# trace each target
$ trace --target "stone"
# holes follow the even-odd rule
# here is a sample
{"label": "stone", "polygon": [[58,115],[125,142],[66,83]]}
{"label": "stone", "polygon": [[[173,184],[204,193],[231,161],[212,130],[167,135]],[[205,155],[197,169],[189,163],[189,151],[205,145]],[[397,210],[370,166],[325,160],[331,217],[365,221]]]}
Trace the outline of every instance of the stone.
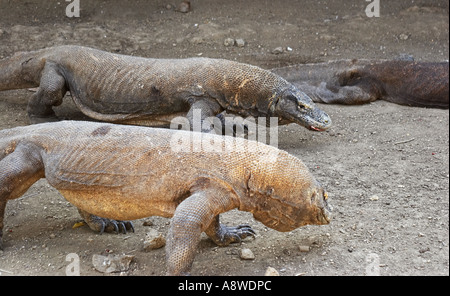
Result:
{"label": "stone", "polygon": [[190,1],[184,1],[180,3],[177,8],[177,11],[184,13],[186,13],[190,11],[191,11],[191,6]]}
{"label": "stone", "polygon": [[241,259],[246,260],[254,260],[255,258],[255,257],[253,253],[250,249],[246,248],[242,249],[241,248],[240,257]]}
{"label": "stone", "polygon": [[266,270],[264,275],[267,276],[278,276],[280,275],[278,271],[274,268],[269,266]]}
{"label": "stone", "polygon": [[100,272],[105,273],[112,273],[123,272],[129,270],[130,265],[135,256],[131,255],[115,255],[109,254],[108,256],[98,255],[97,254],[92,256],[92,263],[95,269]]}
{"label": "stone", "polygon": [[278,47],[276,48],[271,52],[274,54],[281,54],[285,51],[284,50],[282,47]]}
{"label": "stone", "polygon": [[161,248],[165,246],[166,242],[165,238],[162,233],[161,233],[154,229],[151,229],[148,233],[147,231],[146,237],[144,241],[144,248],[143,246],[144,251],[148,251],[147,252],[152,250]]}
{"label": "stone", "polygon": [[236,46],[239,47],[244,47],[246,43],[244,39],[236,39]]}
{"label": "stone", "polygon": [[402,40],[408,40],[410,36],[404,33],[402,33],[399,35],[399,39]]}
{"label": "stone", "polygon": [[198,36],[192,38],[188,41],[192,44],[202,44],[204,41],[202,37]]}
{"label": "stone", "polygon": [[143,223],[143,226],[153,226],[154,225],[153,221],[149,220],[145,220]]}
{"label": "stone", "polygon": [[377,195],[372,195],[369,199],[372,201],[378,201],[379,200],[379,196]]}
{"label": "stone", "polygon": [[227,47],[232,46],[235,44],[235,40],[232,38],[226,38],[224,41],[224,45]]}
{"label": "stone", "polygon": [[309,252],[310,250],[310,246],[304,245],[300,246],[299,247],[299,251],[302,252]]}

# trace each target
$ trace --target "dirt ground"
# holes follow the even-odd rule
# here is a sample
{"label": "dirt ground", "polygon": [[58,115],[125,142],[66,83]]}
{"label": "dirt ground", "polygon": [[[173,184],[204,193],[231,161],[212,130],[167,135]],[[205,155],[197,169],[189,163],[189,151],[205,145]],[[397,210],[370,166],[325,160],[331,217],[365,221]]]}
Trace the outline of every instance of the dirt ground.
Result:
{"label": "dirt ground", "polygon": [[[301,158],[330,193],[330,202],[334,208],[332,224],[325,226],[309,226],[287,233],[276,232],[255,221],[249,213],[233,211],[223,215],[223,222],[230,225],[250,223],[258,233],[256,239],[247,239],[242,244],[218,248],[204,235],[192,271],[193,275],[263,275],[268,266],[273,267],[282,275],[449,275],[449,111],[444,110],[406,107],[379,101],[361,106],[320,105],[333,119],[334,125],[328,132],[312,132],[296,125],[280,127],[279,147]],[[368,18],[364,11],[369,3],[363,0],[306,1],[208,0],[191,0],[192,10],[186,14],[175,10],[179,0],[135,1],[96,1],[80,0],[80,18],[68,18],[65,13],[68,2],[28,0],[24,1],[0,0],[0,59],[17,51],[32,50],[56,45],[71,44],[90,46],[118,53],[160,58],[179,58],[195,56],[226,58],[269,68],[291,64],[346,58],[394,58],[405,53],[420,61],[441,61],[449,59],[449,1],[404,0],[400,1],[380,0],[380,17]],[[22,197],[8,203],[5,220],[4,251],[0,251],[0,275],[64,275],[69,263],[65,257],[72,252],[80,256],[80,275],[102,275],[93,268],[92,257],[96,254],[128,254],[136,256],[128,272],[121,273],[131,275],[165,275],[165,249],[143,252],[143,240],[151,227],[166,234],[170,220],[156,217],[135,221],[136,233],[96,235],[85,226],[73,229],[73,225],[80,220],[76,209],[42,179]],[[28,90],[0,92],[0,129],[28,124],[26,113],[27,100],[31,94]],[[56,114],[65,119],[84,119],[67,98]],[[239,250],[243,248],[252,249],[255,260],[240,260]],[[244,39],[245,47],[223,45],[226,38]],[[300,252],[300,246],[310,246],[309,252]],[[283,53],[273,54],[277,47],[283,48]],[[151,221],[154,226],[143,226],[144,221]]]}

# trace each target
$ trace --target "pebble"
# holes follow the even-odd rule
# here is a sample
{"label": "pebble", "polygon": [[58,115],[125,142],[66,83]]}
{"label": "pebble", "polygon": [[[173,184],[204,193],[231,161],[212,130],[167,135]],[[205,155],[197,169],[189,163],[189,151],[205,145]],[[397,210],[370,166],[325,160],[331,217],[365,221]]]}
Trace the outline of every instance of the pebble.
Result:
{"label": "pebble", "polygon": [[404,33],[403,33],[399,35],[399,39],[401,40],[405,40],[409,39],[409,35],[408,35]]}
{"label": "pebble", "polygon": [[302,245],[303,246],[299,246],[299,251],[302,252],[309,252],[310,250],[310,246]]}
{"label": "pebble", "polygon": [[278,271],[274,268],[269,266],[266,270],[264,275],[267,276],[278,276],[280,275]]}
{"label": "pebble", "polygon": [[236,39],[235,42],[236,42],[236,46],[239,47],[244,47],[246,43],[244,39]]}
{"label": "pebble", "polygon": [[235,40],[232,38],[226,38],[224,41],[224,45],[227,47],[232,46],[235,44]]}
{"label": "pebble", "polygon": [[128,270],[132,261],[135,256],[131,255],[111,255],[106,256],[94,254],[92,258],[92,263],[95,269],[100,272],[105,273],[110,273],[123,272]]}
{"label": "pebble", "polygon": [[372,195],[369,199],[372,201],[378,201],[379,199],[380,198],[376,195]]}
{"label": "pebble", "polygon": [[242,249],[241,248],[240,257],[241,259],[246,260],[254,260],[255,258],[255,257],[253,253],[250,249],[246,248]]}
{"label": "pebble", "polygon": [[161,233],[154,229],[152,229],[148,232],[147,233],[144,242],[143,250],[147,252],[152,250],[161,248],[165,246],[166,242],[165,238],[162,233]]}
{"label": "pebble", "polygon": [[190,1],[185,1],[181,2],[178,6],[177,11],[184,13],[186,13],[190,11],[191,10],[191,6]]}
{"label": "pebble", "polygon": [[419,249],[419,253],[424,253],[430,251],[430,248],[428,247],[424,248]]}
{"label": "pebble", "polygon": [[196,36],[189,40],[190,43],[195,44],[202,44],[204,41],[202,37],[198,36]]}
{"label": "pebble", "polygon": [[284,52],[284,49],[282,47],[278,47],[276,48],[271,52],[274,54],[280,54]]}
{"label": "pebble", "polygon": [[150,220],[146,220],[143,222],[143,226],[152,226],[155,224]]}
{"label": "pebble", "polygon": [[407,61],[414,62],[414,56],[406,53],[400,53],[398,57],[394,58],[394,60]]}

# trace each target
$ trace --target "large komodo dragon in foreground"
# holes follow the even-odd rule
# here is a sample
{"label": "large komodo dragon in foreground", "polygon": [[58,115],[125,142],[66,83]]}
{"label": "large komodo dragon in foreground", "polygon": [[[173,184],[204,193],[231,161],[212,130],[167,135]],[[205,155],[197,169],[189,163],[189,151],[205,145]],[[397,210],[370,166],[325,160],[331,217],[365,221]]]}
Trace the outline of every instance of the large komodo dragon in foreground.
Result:
{"label": "large komodo dragon in foreground", "polygon": [[[77,107],[87,116],[100,121],[151,126],[168,126],[173,118],[180,116],[187,116],[192,130],[195,109],[201,109],[201,123],[206,118],[221,115],[223,111],[245,117],[278,117],[280,124],[296,123],[312,130],[321,131],[331,127],[331,121],[328,115],[318,108],[310,98],[286,80],[271,72],[258,67],[221,59],[198,58],[180,59],[154,59],[120,55],[80,46],[59,46],[31,52],[21,52],[0,61],[0,91],[40,86],[37,91],[31,98],[28,105],[28,113],[32,123],[46,122],[56,119],[52,106],[60,105],[65,94],[69,91]],[[207,124],[201,129],[209,131],[213,128]],[[219,116],[223,125],[225,122],[223,116]]]}
{"label": "large komodo dragon in foreground", "polygon": [[339,60],[323,63],[295,65],[271,70],[281,76],[302,90],[316,102],[344,104],[360,104],[372,102],[379,99],[402,105],[448,109],[449,105],[449,62],[417,62],[405,60]]}
{"label": "large komodo dragon in foreground", "polygon": [[[155,215],[172,218],[166,246],[168,274],[187,274],[190,270],[201,234],[205,232],[217,245],[228,245],[254,233],[250,226],[225,227],[219,223],[219,214],[235,208],[253,213],[255,219],[278,231],[289,231],[307,224],[328,224],[330,219],[326,193],[299,159],[274,147],[240,138],[193,132],[78,121],[62,121],[21,127],[0,131],[0,248],[1,243],[4,213],[7,201],[21,196],[37,180],[44,178],[84,214],[119,220],[131,220]],[[87,220],[90,228],[98,229],[98,220]],[[183,142],[186,146],[178,147]]]}

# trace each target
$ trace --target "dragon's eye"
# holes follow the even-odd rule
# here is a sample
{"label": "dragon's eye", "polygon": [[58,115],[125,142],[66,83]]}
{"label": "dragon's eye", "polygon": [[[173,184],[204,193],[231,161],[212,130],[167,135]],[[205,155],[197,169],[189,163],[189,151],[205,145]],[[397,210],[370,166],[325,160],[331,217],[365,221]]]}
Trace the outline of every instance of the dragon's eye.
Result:
{"label": "dragon's eye", "polygon": [[299,110],[303,110],[306,109],[306,106],[302,104],[299,104],[298,107]]}
{"label": "dragon's eye", "polygon": [[285,96],[286,100],[289,100],[295,102],[298,100],[297,97],[292,94],[289,94]]}

